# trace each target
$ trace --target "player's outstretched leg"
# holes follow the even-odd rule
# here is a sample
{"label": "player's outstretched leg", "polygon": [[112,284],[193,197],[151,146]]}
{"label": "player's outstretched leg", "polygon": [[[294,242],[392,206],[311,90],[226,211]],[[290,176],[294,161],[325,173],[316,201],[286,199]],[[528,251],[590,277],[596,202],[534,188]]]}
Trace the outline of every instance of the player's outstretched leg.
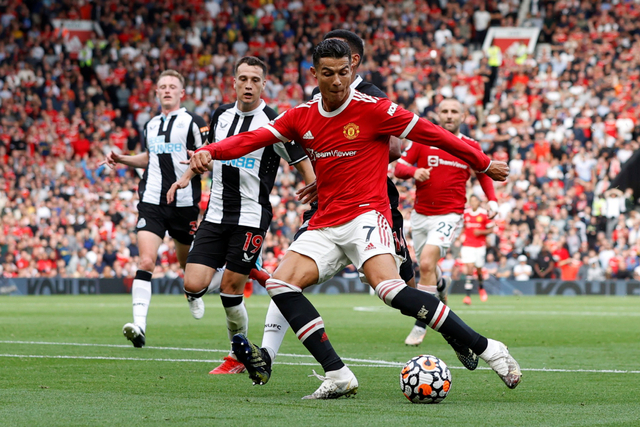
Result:
{"label": "player's outstretched leg", "polygon": [[316,309],[304,295],[299,287],[274,279],[269,279],[266,284],[267,291],[286,319],[301,342],[322,366],[325,371],[325,376],[313,375],[323,381],[319,388],[310,395],[303,397],[303,399],[333,399],[343,396],[351,396],[356,394],[358,387],[358,382],[355,376],[351,371],[342,361],[333,348],[326,334],[323,321]]}
{"label": "player's outstretched leg", "polygon": [[522,373],[517,362],[509,353],[505,345],[497,341],[486,338],[475,331],[466,324],[451,310],[434,296],[409,287],[401,279],[393,279],[380,282],[375,289],[377,295],[388,305],[399,310],[404,314],[423,321],[429,325],[432,329],[453,338],[459,343],[468,347],[491,367],[509,388],[515,388],[521,380]]}

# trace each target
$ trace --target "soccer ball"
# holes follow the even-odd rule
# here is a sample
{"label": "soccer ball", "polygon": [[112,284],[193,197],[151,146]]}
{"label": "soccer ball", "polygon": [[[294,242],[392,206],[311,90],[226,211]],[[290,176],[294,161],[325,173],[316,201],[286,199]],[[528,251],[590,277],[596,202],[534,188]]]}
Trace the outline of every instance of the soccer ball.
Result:
{"label": "soccer ball", "polygon": [[407,399],[414,403],[439,403],[446,397],[451,387],[451,374],[449,369],[445,363],[440,359],[431,355],[422,355],[413,358],[406,363],[400,374],[400,386],[401,390]]}

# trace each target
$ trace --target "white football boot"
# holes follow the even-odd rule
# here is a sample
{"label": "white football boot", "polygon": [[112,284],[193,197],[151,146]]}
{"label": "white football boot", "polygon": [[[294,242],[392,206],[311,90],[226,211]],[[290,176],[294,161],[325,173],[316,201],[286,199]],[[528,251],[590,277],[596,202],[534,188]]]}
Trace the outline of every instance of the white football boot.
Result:
{"label": "white football boot", "polygon": [[425,337],[426,333],[426,329],[418,326],[414,325],[410,333],[405,340],[405,344],[411,346],[416,346],[420,345],[423,341]]}
{"label": "white football boot", "polygon": [[192,316],[197,320],[201,319],[204,315],[205,311],[205,304],[202,298],[198,297],[186,296]]}
{"label": "white football boot", "polygon": [[487,348],[479,357],[485,361],[498,375],[509,388],[513,389],[521,382],[522,374],[518,363],[510,354],[506,346],[502,343],[496,340],[488,339],[489,343]]}
{"label": "white football boot", "polygon": [[336,399],[342,396],[348,397],[353,396],[357,393],[358,385],[358,381],[354,374],[350,371],[348,367],[345,366],[337,371],[326,372],[326,376],[322,376],[313,371],[313,375],[310,375],[310,378],[314,376],[323,381],[319,388],[313,393],[311,395],[305,396],[301,399]]}

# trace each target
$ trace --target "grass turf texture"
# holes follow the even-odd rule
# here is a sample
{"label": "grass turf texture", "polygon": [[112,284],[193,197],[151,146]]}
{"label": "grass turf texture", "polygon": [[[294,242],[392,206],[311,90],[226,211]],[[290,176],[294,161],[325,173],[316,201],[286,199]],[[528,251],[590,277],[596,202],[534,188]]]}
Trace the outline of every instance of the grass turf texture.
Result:
{"label": "grass turf texture", "polygon": [[[462,306],[460,295],[451,296],[451,307],[473,327],[485,335],[504,341],[520,363],[525,377],[516,390],[509,390],[483,361],[475,372],[464,370],[440,335],[430,330],[421,347],[406,347],[403,342],[412,325],[412,321],[382,304],[376,297],[365,295],[310,295],[325,321],[329,337],[340,355],[346,360],[361,384],[356,398],[331,401],[302,401],[301,397],[314,391],[321,382],[307,376],[312,370],[323,371],[289,331],[268,385],[252,387],[247,375],[207,375],[228,351],[224,314],[218,296],[206,296],[207,312],[200,322],[193,319],[183,296],[153,296],[148,320],[147,347],[135,350],[121,334],[122,325],[131,319],[130,295],[100,296],[0,297],[0,425],[15,425],[234,425],[300,425],[307,426],[346,425],[429,425],[502,426],[547,425],[559,426],[640,425],[637,385],[640,378],[639,338],[640,302],[637,298],[599,297],[490,297],[488,302]],[[412,405],[399,391],[399,374],[402,364],[419,353],[440,356],[452,369],[452,390],[443,402],[437,405]],[[268,298],[255,296],[246,301],[250,317],[249,338],[260,344]],[[623,373],[611,373],[606,370],[628,371]]]}

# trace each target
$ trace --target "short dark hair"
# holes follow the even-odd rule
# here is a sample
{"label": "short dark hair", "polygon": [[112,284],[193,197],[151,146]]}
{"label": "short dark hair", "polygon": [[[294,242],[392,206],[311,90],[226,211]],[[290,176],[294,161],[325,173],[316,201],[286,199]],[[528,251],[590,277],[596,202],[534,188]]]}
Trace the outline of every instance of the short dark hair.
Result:
{"label": "short dark hair", "polygon": [[254,56],[246,56],[241,58],[236,62],[234,70],[234,74],[237,74],[238,69],[240,65],[245,64],[252,66],[256,66],[262,68],[263,72],[263,77],[267,78],[266,77],[268,72],[268,68],[265,62],[258,58]]}
{"label": "short dark hair", "polygon": [[336,39],[342,39],[348,43],[350,48],[352,52],[358,54],[362,60],[364,53],[364,40],[354,33],[350,31],[338,29],[339,30],[333,30],[327,33],[323,38],[323,40],[338,38]]}
{"label": "short dark hair", "polygon": [[317,67],[321,58],[348,58],[351,62],[351,50],[348,44],[342,40],[332,39],[323,40],[323,41],[314,47],[312,55],[314,67]]}

